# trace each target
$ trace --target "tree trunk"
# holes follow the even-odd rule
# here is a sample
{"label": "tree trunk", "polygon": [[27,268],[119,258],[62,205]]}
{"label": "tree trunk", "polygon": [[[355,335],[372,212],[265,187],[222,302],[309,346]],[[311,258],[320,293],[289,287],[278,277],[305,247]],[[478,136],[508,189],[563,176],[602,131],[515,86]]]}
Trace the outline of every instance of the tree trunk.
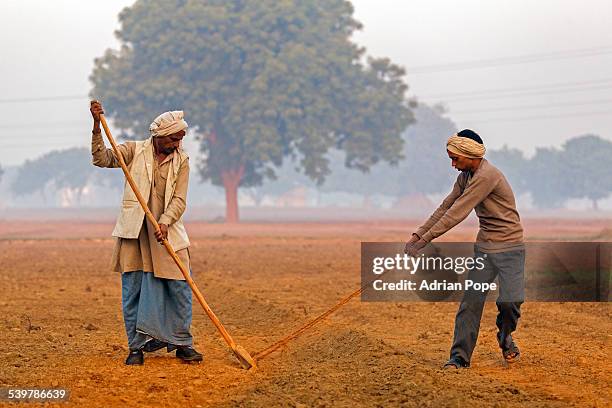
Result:
{"label": "tree trunk", "polygon": [[226,171],[221,175],[225,191],[226,199],[226,215],[225,219],[226,223],[235,223],[239,222],[238,193],[238,189],[244,170],[244,166],[241,166],[239,169],[235,170]]}

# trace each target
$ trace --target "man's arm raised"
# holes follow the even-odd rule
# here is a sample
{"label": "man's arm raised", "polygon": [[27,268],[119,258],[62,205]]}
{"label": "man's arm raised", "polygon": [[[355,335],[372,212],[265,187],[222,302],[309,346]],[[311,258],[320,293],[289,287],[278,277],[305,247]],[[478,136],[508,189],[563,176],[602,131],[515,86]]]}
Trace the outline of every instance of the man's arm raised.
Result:
{"label": "man's arm raised", "polygon": [[[92,161],[94,165],[98,167],[113,168],[120,167],[119,162],[112,149],[107,149],[102,136],[100,126],[100,114],[104,113],[101,103],[95,100],[90,102],[90,110],[93,119],[92,140],[91,153],[92,151]],[[117,145],[127,165],[131,162],[135,150],[133,141],[128,143]]]}

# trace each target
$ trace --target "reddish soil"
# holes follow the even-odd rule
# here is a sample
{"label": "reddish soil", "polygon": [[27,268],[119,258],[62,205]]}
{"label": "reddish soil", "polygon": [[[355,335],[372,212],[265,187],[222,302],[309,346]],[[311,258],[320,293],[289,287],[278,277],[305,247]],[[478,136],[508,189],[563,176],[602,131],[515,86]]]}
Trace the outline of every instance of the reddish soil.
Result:
{"label": "reddish soil", "polygon": [[[193,331],[196,348],[205,353],[205,362],[194,365],[180,363],[173,355],[160,352],[146,355],[143,367],[128,367],[123,364],[127,352],[121,312],[119,275],[109,271],[112,224],[19,223],[15,221],[0,225],[0,331],[3,344],[0,366],[0,387],[65,387],[71,390],[70,402],[59,406],[353,406],[499,406],[586,406],[609,407],[612,403],[612,307],[610,303],[525,303],[516,339],[523,352],[522,360],[509,368],[503,363],[495,339],[495,303],[486,304],[481,333],[470,370],[444,371],[439,369],[449,353],[456,303],[365,303],[356,299],[280,351],[265,357],[254,372],[243,371],[198,304],[194,303]],[[198,223],[188,224],[193,244],[191,252],[195,279],[211,306],[240,345],[255,353],[291,332],[359,287],[360,241],[401,241],[415,224],[384,222],[375,223],[311,224],[249,224],[234,226]],[[526,220],[527,236],[533,239],[611,240],[612,221]],[[476,227],[467,224],[445,238],[456,241],[473,239]]]}

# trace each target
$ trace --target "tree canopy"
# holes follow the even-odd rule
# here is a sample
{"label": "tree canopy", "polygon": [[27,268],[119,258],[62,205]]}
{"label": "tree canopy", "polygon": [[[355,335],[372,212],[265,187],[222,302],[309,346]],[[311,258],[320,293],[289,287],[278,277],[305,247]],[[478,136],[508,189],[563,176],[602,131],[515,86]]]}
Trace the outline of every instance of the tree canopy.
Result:
{"label": "tree canopy", "polygon": [[450,119],[443,116],[444,112],[443,108],[435,106],[429,106],[421,104],[416,110],[416,124],[407,129],[404,135],[405,145],[403,154],[406,158],[400,164],[397,173],[398,195],[408,195],[417,193],[430,194],[451,189],[457,172],[452,168],[446,150],[446,142],[449,137],[457,132],[456,124]]}
{"label": "tree canopy", "polygon": [[342,0],[199,0],[140,0],[120,13],[121,27],[116,34],[122,45],[119,50],[109,50],[97,60],[91,78],[94,85],[91,95],[103,101],[107,112],[126,137],[142,136],[152,118],[166,110],[184,108],[188,122],[197,128],[201,143],[200,172],[203,178],[226,189],[227,221],[237,221],[237,188],[260,185],[266,179],[273,179],[284,158],[291,156],[297,161],[299,170],[318,183],[322,183],[330,171],[327,152],[334,148],[345,152],[345,166],[365,171],[380,161],[395,163],[401,158],[402,142],[400,135],[414,119],[403,98],[407,87],[403,79],[405,72],[388,59],[367,57],[364,49],[351,41],[351,35],[362,26],[353,17],[353,8],[350,2]]}
{"label": "tree canopy", "polygon": [[[442,108],[421,104],[414,107],[415,123],[402,133],[403,144],[402,153],[403,159],[396,164],[380,163],[372,167],[369,172],[363,175],[356,174],[353,170],[343,168],[336,164],[331,175],[323,186],[323,191],[342,191],[360,193],[364,195],[381,194],[401,197],[407,195],[437,193],[452,186],[453,174],[445,148],[446,141],[449,136],[457,131],[454,123],[449,119],[444,117]],[[342,154],[336,153],[334,162],[337,163]]]}

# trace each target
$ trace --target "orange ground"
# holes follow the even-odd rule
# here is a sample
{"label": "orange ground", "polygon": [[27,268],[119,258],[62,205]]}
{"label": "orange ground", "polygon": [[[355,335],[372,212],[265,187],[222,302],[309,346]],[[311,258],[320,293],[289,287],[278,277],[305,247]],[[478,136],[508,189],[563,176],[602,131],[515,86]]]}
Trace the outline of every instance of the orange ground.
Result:
{"label": "orange ground", "polygon": [[[193,330],[197,348],[206,354],[203,364],[189,366],[162,352],[147,355],[144,367],[124,367],[126,348],[121,315],[119,275],[108,271],[111,249],[110,224],[19,223],[11,222],[0,225],[0,330],[3,345],[0,363],[0,387],[67,387],[72,391],[69,406],[312,406],[597,406],[610,406],[612,399],[612,308],[609,303],[526,303],[516,340],[523,350],[523,361],[509,368],[502,364],[495,338],[495,304],[487,304],[472,369],[451,372],[438,369],[448,354],[456,303],[364,303],[354,299],[329,319],[282,350],[261,360],[257,372],[242,371],[198,304],[194,304]],[[255,353],[320,313],[359,286],[359,241],[403,241],[413,224],[384,222],[364,224],[248,224],[237,226],[195,223],[188,225],[193,244],[191,252],[195,279],[204,295],[240,345]],[[533,239],[560,238],[579,240],[610,239],[611,221],[526,220],[527,236]],[[476,227],[467,224],[446,239],[451,240],[472,240]]]}

